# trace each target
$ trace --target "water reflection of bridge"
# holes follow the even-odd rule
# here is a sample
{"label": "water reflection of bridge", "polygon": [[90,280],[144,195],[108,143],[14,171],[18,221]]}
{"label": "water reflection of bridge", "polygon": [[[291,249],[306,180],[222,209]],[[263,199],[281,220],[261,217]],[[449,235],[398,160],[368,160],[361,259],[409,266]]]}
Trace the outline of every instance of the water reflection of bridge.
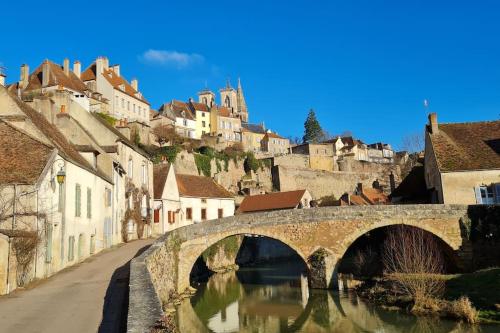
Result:
{"label": "water reflection of bridge", "polygon": [[[454,322],[425,318],[417,318],[383,310],[364,302],[353,293],[349,294],[323,290],[310,290],[310,296],[305,307],[301,305],[300,288],[292,288],[288,285],[274,286],[258,286],[254,285],[249,289],[239,284],[238,293],[238,299],[228,299],[226,303],[218,301],[212,306],[219,306],[209,318],[197,314],[193,308],[197,300],[193,298],[193,307],[189,300],[184,301],[179,307],[177,312],[179,328],[181,333],[192,332],[240,332],[244,333],[259,332],[294,332],[313,333],[340,332],[344,333],[357,332],[372,332],[376,331],[393,332],[409,331],[414,332],[466,332],[468,328]],[[234,280],[235,273],[227,273],[211,277],[218,282],[213,284],[219,286],[225,285],[230,287]],[[219,292],[226,292],[219,289]]]}

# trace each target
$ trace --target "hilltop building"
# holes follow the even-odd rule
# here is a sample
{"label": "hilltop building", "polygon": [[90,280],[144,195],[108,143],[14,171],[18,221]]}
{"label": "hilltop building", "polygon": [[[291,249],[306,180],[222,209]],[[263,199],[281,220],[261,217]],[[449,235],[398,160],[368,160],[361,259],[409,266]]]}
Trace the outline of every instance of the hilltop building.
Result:
{"label": "hilltop building", "polygon": [[424,169],[427,188],[431,193],[432,203],[457,204],[489,204],[500,203],[500,121],[494,121],[463,123],[448,123],[438,124],[437,113],[431,113],[425,129],[425,158]]}

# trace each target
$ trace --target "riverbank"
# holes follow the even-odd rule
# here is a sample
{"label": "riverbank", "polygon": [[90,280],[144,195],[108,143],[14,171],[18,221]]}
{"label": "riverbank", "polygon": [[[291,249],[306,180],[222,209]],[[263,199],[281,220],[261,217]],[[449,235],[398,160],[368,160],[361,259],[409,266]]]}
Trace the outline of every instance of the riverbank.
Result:
{"label": "riverbank", "polygon": [[491,268],[465,274],[447,275],[442,275],[432,278],[440,279],[443,284],[444,290],[443,296],[439,298],[425,297],[417,301],[396,288],[394,281],[388,278],[380,278],[367,281],[355,290],[361,297],[387,309],[409,312],[418,315],[431,315],[458,319],[474,323],[491,323],[500,324],[500,268]]}

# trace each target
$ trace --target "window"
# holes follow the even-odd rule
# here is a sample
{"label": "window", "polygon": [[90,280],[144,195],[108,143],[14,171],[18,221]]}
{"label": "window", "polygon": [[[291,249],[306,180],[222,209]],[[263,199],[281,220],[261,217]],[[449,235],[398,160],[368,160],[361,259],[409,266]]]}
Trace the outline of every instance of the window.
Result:
{"label": "window", "polygon": [[128,167],[127,172],[130,178],[134,177],[133,176],[133,160],[131,159],[129,159],[128,163]]}
{"label": "window", "polygon": [[92,210],[91,193],[91,189],[89,188],[87,188],[87,218],[89,218],[89,220],[92,216]]}
{"label": "window", "polygon": [[136,113],[136,106],[137,105],[133,104],[133,112]]}
{"label": "window", "polygon": [[183,125],[187,127],[187,120],[185,119],[183,119]]}
{"label": "window", "polygon": [[202,121],[202,127],[206,127],[206,125],[205,121]]}
{"label": "window", "polygon": [[223,218],[223,210],[224,209],[220,208],[218,210],[218,218]]}
{"label": "window", "polygon": [[186,208],[186,219],[188,220],[192,220],[192,208]]}
{"label": "window", "polygon": [[80,217],[81,215],[81,188],[79,184],[76,184],[75,189],[75,215],[76,217]]}
{"label": "window", "polygon": [[[493,204],[496,202],[500,202],[500,184],[493,184],[489,186],[482,185],[484,186],[475,187],[476,197],[476,202],[479,204]],[[495,195],[495,188],[497,193],[496,197]]]}
{"label": "window", "polygon": [[142,164],[141,168],[142,172],[142,184],[145,185],[147,184],[148,180],[147,169],[145,164]]}
{"label": "window", "polygon": [[74,246],[75,240],[74,236],[70,236],[68,240],[68,261],[73,261],[74,259]]}
{"label": "window", "polygon": [[159,223],[160,217],[160,209],[155,209],[154,212],[154,223]]}
{"label": "window", "polygon": [[205,117],[205,112],[202,112],[202,117]]}
{"label": "window", "polygon": [[52,236],[53,228],[52,224],[48,223],[46,225],[46,242],[45,261],[46,263],[50,263],[52,260]]}
{"label": "window", "polygon": [[125,104],[124,105],[124,100],[122,97],[121,102],[121,107],[124,108]]}
{"label": "window", "polygon": [[203,130],[202,133],[202,135],[205,135],[206,133],[207,132]]}
{"label": "window", "polygon": [[119,99],[118,96],[115,96],[115,104],[117,107],[119,103]]}
{"label": "window", "polygon": [[110,189],[106,188],[105,191],[105,207],[111,207],[112,201],[112,193]]}
{"label": "window", "polygon": [[207,213],[206,208],[202,208],[201,211],[201,218],[202,220],[206,220],[207,218]]}
{"label": "window", "polygon": [[130,111],[130,101],[127,101],[127,110]]}

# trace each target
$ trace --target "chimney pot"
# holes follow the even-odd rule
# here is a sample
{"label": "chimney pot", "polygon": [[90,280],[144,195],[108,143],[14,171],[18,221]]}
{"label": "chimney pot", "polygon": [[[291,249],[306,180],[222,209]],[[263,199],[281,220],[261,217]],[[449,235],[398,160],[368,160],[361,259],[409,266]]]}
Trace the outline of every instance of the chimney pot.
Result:
{"label": "chimney pot", "polygon": [[69,59],[67,58],[66,57],[63,61],[63,69],[66,76],[69,76],[69,70],[70,72],[69,65]]}
{"label": "chimney pot", "polygon": [[5,86],[5,80],[6,76],[3,72],[1,66],[0,69],[0,86]]}
{"label": "chimney pot", "polygon": [[435,113],[430,113],[428,117],[429,121],[430,131],[432,134],[437,134],[439,131],[438,125],[437,114]]}
{"label": "chimney pot", "polygon": [[136,92],[138,91],[138,81],[136,78],[132,79],[131,84],[131,85]]}
{"label": "chimney pot", "polygon": [[358,195],[362,193],[363,191],[363,185],[362,183],[358,183],[358,187],[357,189],[359,193],[358,194]]}
{"label": "chimney pot", "polygon": [[120,65],[118,64],[115,65],[114,66],[113,64],[112,69],[116,75],[120,77],[121,76],[120,73]]}
{"label": "chimney pot", "polygon": [[65,107],[65,105],[61,105],[60,107],[60,111],[61,113],[65,113],[66,112]]}
{"label": "chimney pot", "polygon": [[42,66],[42,87],[47,87],[49,83],[49,64],[48,60],[45,60]]}
{"label": "chimney pot", "polygon": [[78,60],[74,62],[73,67],[73,71],[75,75],[79,78],[80,78],[81,74],[81,64]]}
{"label": "chimney pot", "polygon": [[27,64],[23,64],[22,66],[21,64],[20,82],[20,88],[23,89],[28,85],[29,75],[29,67]]}

